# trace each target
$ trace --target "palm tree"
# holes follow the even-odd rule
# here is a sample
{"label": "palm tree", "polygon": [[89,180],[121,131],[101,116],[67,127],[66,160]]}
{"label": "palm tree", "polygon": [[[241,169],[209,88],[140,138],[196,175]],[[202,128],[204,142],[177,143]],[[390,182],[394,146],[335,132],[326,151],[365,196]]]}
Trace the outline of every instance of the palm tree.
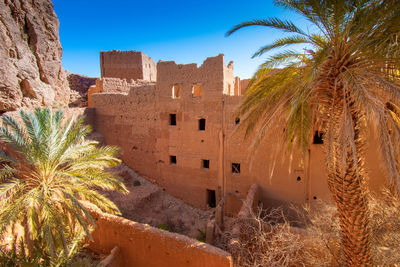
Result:
{"label": "palm tree", "polygon": [[104,171],[104,168],[118,165],[121,161],[114,156],[120,151],[115,147],[106,146],[98,147],[98,142],[84,139],[91,130],[90,127],[84,124],[84,117],[80,118],[77,122],[72,118],[64,122],[62,112],[58,111],[54,113],[48,109],[36,109],[34,113],[26,113],[20,110],[21,124],[7,114],[2,116],[2,127],[0,127],[0,138],[9,154],[0,153],[0,226],[0,237],[4,238],[8,230],[13,228],[17,225],[21,225],[25,231],[24,241],[31,253],[35,253],[34,249],[39,241],[42,255],[48,255],[54,262],[58,259],[69,257],[80,239],[86,235],[90,237],[90,227],[96,223],[81,201],[89,201],[106,212],[119,213],[117,206],[96,190],[98,189],[117,190],[123,192],[127,191],[120,179],[109,172]]}
{"label": "palm tree", "polygon": [[[247,137],[253,132],[254,145],[258,144],[276,124],[285,123],[285,139],[290,149],[296,147],[305,150],[309,147],[313,132],[317,129],[325,131],[324,140],[328,185],[336,204],[340,222],[342,241],[342,253],[347,266],[371,265],[372,261],[369,233],[368,191],[365,184],[366,178],[364,166],[369,127],[375,128],[379,138],[380,148],[387,164],[388,175],[399,190],[400,184],[397,168],[395,141],[399,141],[399,131],[384,105],[389,100],[399,103],[400,97],[400,85],[399,81],[400,51],[398,44],[400,29],[400,2],[396,0],[381,1],[377,0],[342,1],[338,0],[275,0],[276,5],[295,12],[310,22],[310,28],[306,31],[297,26],[293,22],[277,18],[257,19],[236,25],[226,35],[231,34],[242,28],[250,26],[262,26],[282,30],[289,35],[259,49],[253,56],[259,56],[276,48],[286,48],[270,57],[260,66],[250,82],[246,94],[246,98],[239,108],[239,114],[244,117],[243,124]],[[287,47],[298,44],[306,46],[302,52]]]}

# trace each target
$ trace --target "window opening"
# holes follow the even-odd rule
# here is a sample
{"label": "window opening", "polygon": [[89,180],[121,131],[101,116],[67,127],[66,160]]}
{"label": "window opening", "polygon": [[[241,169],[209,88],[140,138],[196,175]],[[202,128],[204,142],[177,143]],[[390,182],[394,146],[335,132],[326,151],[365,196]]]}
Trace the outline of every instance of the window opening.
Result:
{"label": "window opening", "polygon": [[176,114],[169,114],[169,125],[175,126],[176,124]]}
{"label": "window opening", "polygon": [[236,118],[235,120],[235,124],[238,125],[240,122],[240,118]]}
{"label": "window opening", "polygon": [[209,169],[210,163],[210,161],[208,160],[204,160],[203,158],[202,163],[202,167],[206,169]]}
{"label": "window opening", "polygon": [[172,88],[172,97],[173,99],[177,99],[181,97],[181,89],[182,85],[180,84],[174,84]]}
{"label": "window opening", "polygon": [[199,130],[201,131],[205,131],[206,125],[206,119],[202,118],[203,119],[199,119]]}
{"label": "window opening", "polygon": [[172,155],[170,155],[170,164],[173,165],[177,164],[177,161],[176,156]]}
{"label": "window opening", "polygon": [[313,138],[313,144],[323,144],[323,137],[324,133],[317,131],[316,130]]}
{"label": "window opening", "polygon": [[240,163],[232,163],[232,173],[235,174],[239,174],[240,172]]}
{"label": "window opening", "polygon": [[193,84],[192,87],[192,96],[195,97],[201,97],[203,94],[203,89],[202,84],[198,83],[197,84]]}

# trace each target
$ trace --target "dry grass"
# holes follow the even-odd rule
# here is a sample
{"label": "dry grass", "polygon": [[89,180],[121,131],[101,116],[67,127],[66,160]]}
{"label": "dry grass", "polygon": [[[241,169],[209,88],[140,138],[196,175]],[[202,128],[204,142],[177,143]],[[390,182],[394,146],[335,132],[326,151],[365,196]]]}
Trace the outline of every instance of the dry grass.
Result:
{"label": "dry grass", "polygon": [[289,223],[285,220],[281,209],[274,209],[263,215],[264,212],[259,212],[250,218],[238,219],[228,232],[226,230],[217,243],[218,246],[231,253],[235,261],[235,265],[240,266],[294,266],[301,265],[302,253],[304,246],[300,236],[291,232]]}
{"label": "dry grass", "polygon": [[[341,253],[340,244],[340,231],[335,206],[319,203],[311,209],[305,208],[297,211],[304,227],[300,228],[292,227],[284,215],[281,209],[264,210],[252,215],[251,218],[239,219],[224,232],[218,241],[217,245],[231,253],[235,259],[235,266],[343,266],[344,264]],[[372,197],[370,202],[371,224],[371,240],[375,264],[381,266],[400,266],[400,200],[398,196],[394,196],[387,190],[378,197]]]}

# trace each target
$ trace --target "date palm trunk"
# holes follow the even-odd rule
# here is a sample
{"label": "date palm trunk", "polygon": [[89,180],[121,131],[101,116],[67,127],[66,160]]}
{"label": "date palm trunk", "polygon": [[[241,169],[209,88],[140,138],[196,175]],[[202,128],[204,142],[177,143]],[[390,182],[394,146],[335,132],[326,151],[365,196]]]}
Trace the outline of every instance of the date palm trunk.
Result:
{"label": "date palm trunk", "polygon": [[[364,124],[364,116],[355,106],[350,94],[343,98],[346,93],[341,92],[340,88],[336,88],[336,92],[343,97],[334,97],[335,101],[335,105],[330,113],[334,127],[331,132],[331,156],[327,152],[328,178],[328,185],[336,204],[341,228],[342,256],[347,266],[372,266],[372,259],[370,241],[369,214],[366,181],[366,175],[364,169],[365,154],[364,152],[365,138],[362,136]],[[346,112],[352,129],[349,130],[342,127]],[[344,131],[351,133],[346,136]]]}

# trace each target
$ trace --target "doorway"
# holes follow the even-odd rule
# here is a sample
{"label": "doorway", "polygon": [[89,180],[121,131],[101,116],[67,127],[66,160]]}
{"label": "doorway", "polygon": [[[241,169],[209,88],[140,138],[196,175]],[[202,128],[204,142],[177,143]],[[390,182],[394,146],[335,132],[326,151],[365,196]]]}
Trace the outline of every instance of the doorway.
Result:
{"label": "doorway", "polygon": [[212,208],[215,208],[216,206],[216,195],[215,190],[213,190],[207,189],[207,205]]}

